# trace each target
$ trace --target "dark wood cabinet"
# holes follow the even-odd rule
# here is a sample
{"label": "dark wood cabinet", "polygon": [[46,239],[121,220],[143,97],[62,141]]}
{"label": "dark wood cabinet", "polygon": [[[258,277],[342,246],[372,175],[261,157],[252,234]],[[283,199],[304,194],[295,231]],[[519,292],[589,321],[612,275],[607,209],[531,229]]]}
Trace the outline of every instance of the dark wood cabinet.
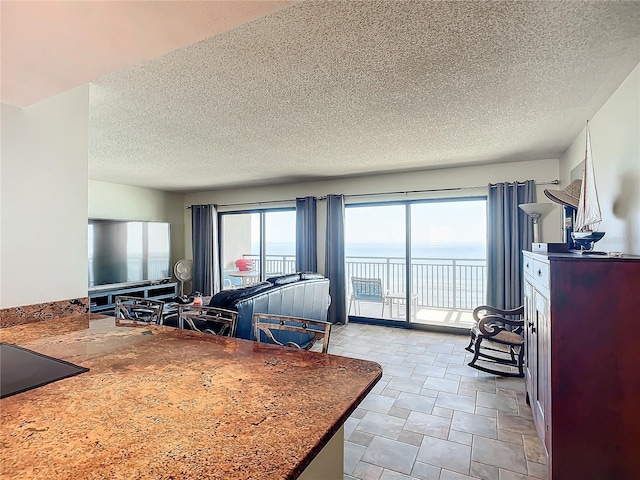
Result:
{"label": "dark wood cabinet", "polygon": [[573,254],[537,254],[524,251],[523,262],[525,274],[523,288],[525,307],[526,361],[525,378],[527,393],[538,435],[546,448],[549,460],[549,478],[559,480],[568,479],[595,480],[640,478],[640,357],[640,258],[614,258]]}

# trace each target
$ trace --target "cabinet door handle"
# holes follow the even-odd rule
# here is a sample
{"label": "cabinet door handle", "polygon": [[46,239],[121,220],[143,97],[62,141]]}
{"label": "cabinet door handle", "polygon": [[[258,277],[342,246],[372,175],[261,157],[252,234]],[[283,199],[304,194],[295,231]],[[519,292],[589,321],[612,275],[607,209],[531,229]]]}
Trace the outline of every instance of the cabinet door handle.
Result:
{"label": "cabinet door handle", "polygon": [[540,268],[537,272],[538,276],[541,276],[542,272]]}
{"label": "cabinet door handle", "polygon": [[525,267],[528,269],[529,267],[529,263],[526,263]]}

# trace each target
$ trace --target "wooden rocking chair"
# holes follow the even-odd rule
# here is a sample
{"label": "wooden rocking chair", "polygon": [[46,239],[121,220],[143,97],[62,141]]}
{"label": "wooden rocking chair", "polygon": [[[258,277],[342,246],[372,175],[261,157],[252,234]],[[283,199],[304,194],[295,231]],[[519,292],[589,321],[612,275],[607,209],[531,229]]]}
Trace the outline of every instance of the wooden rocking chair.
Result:
{"label": "wooden rocking chair", "polygon": [[[470,343],[465,349],[475,355],[468,365],[481,371],[498,375],[512,377],[524,377],[524,305],[508,311],[489,306],[479,306],[473,312],[473,316],[476,322],[470,333],[471,337]],[[478,360],[518,368],[518,373],[501,369],[494,369],[481,364],[477,364]],[[496,343],[505,346],[499,349]],[[506,325],[513,327],[510,331]],[[485,340],[488,344],[482,345]]]}

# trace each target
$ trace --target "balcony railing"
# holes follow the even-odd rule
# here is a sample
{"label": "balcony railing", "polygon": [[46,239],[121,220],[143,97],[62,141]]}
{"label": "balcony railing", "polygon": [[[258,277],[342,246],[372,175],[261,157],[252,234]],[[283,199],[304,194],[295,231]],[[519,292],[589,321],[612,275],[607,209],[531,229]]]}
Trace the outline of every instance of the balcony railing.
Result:
{"label": "balcony railing", "polygon": [[[426,308],[440,308],[456,310],[472,310],[477,306],[485,303],[486,295],[486,259],[426,258],[411,258],[412,291],[418,295],[418,306]],[[406,263],[403,257],[361,257],[351,256],[346,258],[346,275],[347,299],[351,294],[351,277],[372,278],[381,278],[383,285],[383,290],[395,293],[406,293]],[[295,272],[295,256],[282,255],[278,256],[266,255],[266,274],[282,274]],[[255,255],[242,255],[257,261],[259,257]]]}

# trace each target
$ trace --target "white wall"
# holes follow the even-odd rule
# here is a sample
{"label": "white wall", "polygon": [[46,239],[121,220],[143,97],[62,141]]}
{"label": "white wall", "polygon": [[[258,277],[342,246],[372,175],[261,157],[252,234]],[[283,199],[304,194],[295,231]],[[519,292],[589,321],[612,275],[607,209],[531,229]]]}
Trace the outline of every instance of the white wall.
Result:
{"label": "white wall", "polygon": [[1,105],[0,222],[0,308],[87,297],[87,172],[89,86],[84,85],[23,109]]}
{"label": "white wall", "polygon": [[171,222],[171,264],[184,257],[184,222],[185,218],[184,211],[183,195],[146,188],[89,180],[88,195],[88,218]]}
{"label": "white wall", "polygon": [[[479,187],[446,192],[433,192],[417,194],[402,194],[365,197],[346,197],[346,203],[400,199],[451,198],[487,195],[486,185],[490,183],[527,180],[548,181],[560,178],[559,161],[555,159],[464,167],[338,179],[330,181],[311,182],[248,188],[242,188],[185,194],[185,205],[213,203],[221,205],[237,203],[252,202],[257,203],[243,207],[232,207],[233,209],[250,208],[260,208],[259,202],[279,200],[290,200],[276,206],[294,206],[294,198],[308,195],[321,196],[328,194],[339,194],[352,195],[385,192],[454,188],[463,187]],[[561,241],[562,236],[561,223],[561,211],[558,205],[550,214],[545,216],[541,225],[541,237],[545,242]],[[319,270],[323,271],[324,259],[325,218],[324,202],[320,202],[318,214]],[[185,227],[186,255],[191,258],[190,241],[191,236],[190,225]],[[544,185],[537,188],[537,199],[541,202],[548,202],[543,193]],[[464,218],[459,222],[464,226]]]}
{"label": "white wall", "polygon": [[[596,244],[596,249],[603,251],[618,251],[630,254],[640,255],[640,64],[632,72],[590,121],[591,142],[595,174],[603,220],[598,230],[606,232],[605,237]],[[561,174],[565,186],[568,182],[571,170],[584,160],[585,146],[585,129],[577,137],[561,158]]]}

